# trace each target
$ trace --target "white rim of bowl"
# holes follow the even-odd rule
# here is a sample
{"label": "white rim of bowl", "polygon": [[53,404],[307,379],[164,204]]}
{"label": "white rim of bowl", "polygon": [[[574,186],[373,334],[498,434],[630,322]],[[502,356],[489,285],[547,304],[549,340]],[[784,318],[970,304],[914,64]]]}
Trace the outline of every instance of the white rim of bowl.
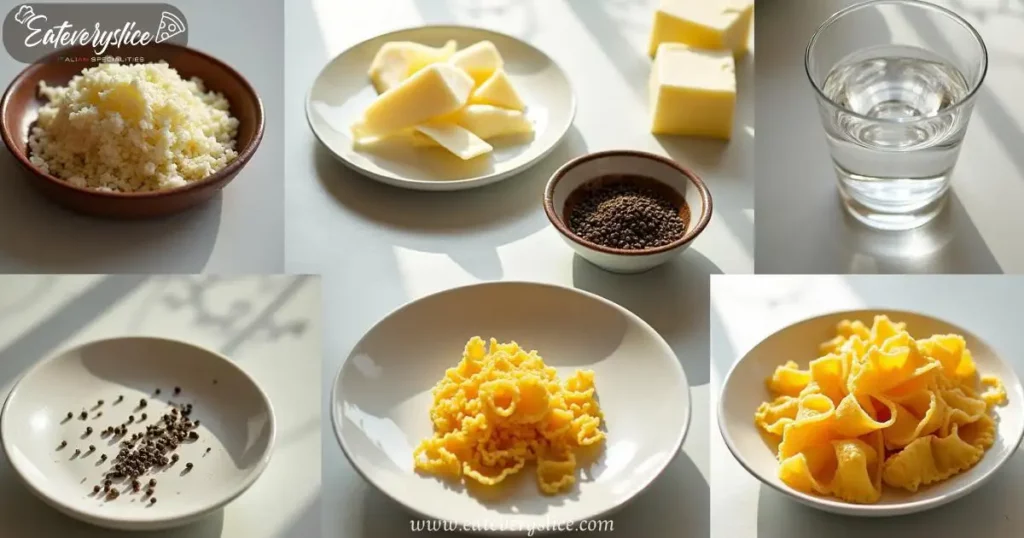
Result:
{"label": "white rim of bowl", "polygon": [[[655,335],[659,343],[676,359],[675,364],[685,386],[687,406],[682,428],[678,434],[671,457],[653,474],[651,479],[628,493],[627,500],[592,515],[571,522],[600,518],[625,506],[651,485],[657,478],[661,476],[681,450],[689,430],[692,416],[692,390],[679,358],[662,336],[641,318],[624,307],[614,302],[592,293],[574,288],[547,283],[517,280],[503,281],[482,282],[447,289],[412,300],[394,309],[374,323],[349,351],[349,355],[362,344],[368,334],[385,321],[404,310],[418,303],[441,295],[478,287],[513,285],[525,285],[552,288],[561,291],[565,290],[597,300],[609,306],[646,327]],[[364,480],[397,504],[421,517],[437,520],[449,521],[459,524],[470,524],[470,520],[455,520],[443,518],[422,512],[398,500],[372,480],[357,466],[342,437],[339,419],[335,411],[338,398],[338,389],[345,364],[344,362],[335,377],[331,390],[330,412],[332,428],[343,453],[351,466]],[[491,531],[491,535],[503,535],[520,534],[516,531]],[[556,532],[555,530],[544,529],[535,531],[534,535],[544,535]]]}
{"label": "white rim of bowl", "polygon": [[[276,443],[276,418],[272,402],[256,380],[225,355],[193,343],[177,339],[143,335],[128,335],[87,341],[59,349],[29,368],[17,379],[0,410],[0,443],[8,460],[27,489],[50,504],[61,507],[85,521],[103,521],[133,523],[144,525],[172,525],[178,521],[194,520],[210,513],[230,503],[251,487],[262,474],[270,462]],[[140,519],[124,519],[85,512],[72,505],[57,500],[36,487],[24,478],[24,472],[11,458],[5,426],[9,404],[17,392],[22,381],[66,354],[95,344],[126,339],[165,341],[187,346],[214,355],[236,371],[253,386],[266,405],[271,429],[267,447],[253,471],[227,496],[209,507],[171,516]]]}
{"label": "white rim of bowl", "polygon": [[[543,50],[520,38],[484,27],[439,24],[406,27],[365,39],[347,48],[329,60],[325,64],[313,79],[313,84],[306,93],[304,106],[307,125],[320,145],[346,166],[361,175],[366,175],[390,185],[414,188],[425,191],[450,191],[473,186],[481,187],[525,171],[549,155],[563,142],[566,135],[574,123],[577,111],[577,97],[571,81],[566,72],[557,61]],[[422,30],[476,31],[492,34],[521,43],[547,59],[562,76],[568,87],[571,100],[569,118],[553,144],[529,161],[510,171],[503,173],[493,173],[456,180],[419,180],[372,172],[357,165],[332,150],[319,134],[313,124],[311,107],[313,87],[323,74],[337,59],[355,49],[373,41],[384,38],[390,38],[403,33]]]}
{"label": "white rim of bowl", "polygon": [[[774,331],[745,352],[743,356],[733,364],[723,382],[719,394],[719,399],[716,411],[719,432],[733,457],[748,473],[756,478],[762,483],[783,494],[791,496],[808,505],[831,512],[854,513],[860,516],[875,517],[890,517],[935,508],[963,497],[976,489],[986,482],[1015,454],[1024,439],[1024,427],[1012,445],[1012,449],[1007,451],[991,470],[953,494],[941,498],[895,504],[856,504],[804,493],[787,486],[778,486],[756,473],[741,454],[728,434],[724,421],[725,392],[735,371],[751,352],[763,343],[794,326],[830,317],[845,316],[850,320],[855,316],[871,313],[873,315],[881,314],[898,316],[907,314],[939,321],[945,324],[959,328],[965,334],[983,343],[990,349],[994,349],[986,341],[970,331],[963,330],[960,325],[932,315],[910,310],[890,309],[856,309],[852,310],[841,310],[801,319]],[[997,359],[1013,373],[1018,393],[1024,392],[1021,382],[1013,369],[997,354]]]}

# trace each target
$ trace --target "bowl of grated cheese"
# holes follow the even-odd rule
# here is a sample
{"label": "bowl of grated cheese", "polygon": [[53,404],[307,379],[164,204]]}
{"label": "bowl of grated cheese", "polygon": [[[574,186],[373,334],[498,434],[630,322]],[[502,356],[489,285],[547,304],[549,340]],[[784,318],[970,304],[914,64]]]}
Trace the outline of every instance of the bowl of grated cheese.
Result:
{"label": "bowl of grated cheese", "polygon": [[[11,83],[0,101],[0,138],[27,172],[31,184],[52,201],[78,212],[101,217],[131,219],[158,217],[177,213],[209,200],[237,176],[256,151],[264,133],[264,111],[260,97],[245,77],[222,61],[190,48],[167,43],[119,49],[125,63],[102,63],[87,46],[61,50],[24,69]],[[79,57],[90,61],[67,61]]]}

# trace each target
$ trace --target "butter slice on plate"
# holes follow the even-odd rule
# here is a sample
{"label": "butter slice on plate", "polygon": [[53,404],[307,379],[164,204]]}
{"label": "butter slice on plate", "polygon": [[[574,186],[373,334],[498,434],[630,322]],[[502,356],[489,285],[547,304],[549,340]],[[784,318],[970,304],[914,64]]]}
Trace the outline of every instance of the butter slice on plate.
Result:
{"label": "butter slice on plate", "polygon": [[416,127],[415,131],[433,140],[453,154],[464,160],[468,160],[491,152],[494,148],[489,144],[468,130],[458,125],[442,122],[432,122]]}
{"label": "butter slice on plate", "polygon": [[487,139],[503,136],[529,133],[533,131],[533,125],[522,112],[488,105],[471,104],[459,111],[454,117],[455,122],[472,132],[480,138]]}
{"label": "butter slice on plate", "polygon": [[662,43],[671,42],[687,44],[693,47],[716,50],[731,50],[736,57],[742,57],[748,50],[749,37],[754,8],[754,0],[660,0],[659,7],[656,11],[649,46],[649,54],[653,56]]}
{"label": "butter slice on plate", "polygon": [[381,95],[368,106],[360,123],[360,128],[364,134],[382,136],[419,125],[437,117],[454,112],[465,105],[474,86],[474,80],[458,67],[445,63],[435,63],[424,68]]}
{"label": "butter slice on plate", "polygon": [[443,46],[437,48],[409,41],[387,42],[379,49],[372,62],[368,73],[377,92],[382,93],[396,86],[421,69],[431,64],[448,60],[456,50],[456,44],[455,40],[450,40]]}
{"label": "butter slice on plate", "polygon": [[485,40],[476,43],[464,49],[454,53],[447,61],[460,68],[472,77],[476,85],[480,85],[490,78],[495,71],[502,68],[504,64],[502,57],[494,44],[490,41]]}
{"label": "butter slice on plate", "polygon": [[652,119],[651,132],[655,134],[690,135],[730,140],[736,101],[735,63],[731,52],[697,49],[674,43],[666,43],[659,46],[649,81],[650,100]]}
{"label": "butter slice on plate", "polygon": [[470,103],[489,105],[520,111],[525,110],[525,105],[503,68],[498,69],[470,95]]}

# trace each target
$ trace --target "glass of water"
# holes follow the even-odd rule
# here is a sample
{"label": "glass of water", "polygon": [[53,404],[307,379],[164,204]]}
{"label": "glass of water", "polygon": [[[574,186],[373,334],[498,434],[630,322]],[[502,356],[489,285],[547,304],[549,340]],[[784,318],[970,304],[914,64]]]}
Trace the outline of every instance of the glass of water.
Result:
{"label": "glass of water", "polygon": [[873,0],[845,8],[826,20],[812,37],[805,53],[805,68],[816,95],[845,207],[854,217],[874,228],[899,231],[921,226],[939,214],[945,204],[951,178],[978,91],[986,75],[988,62],[986,47],[979,33],[966,21],[947,9],[919,0]]}

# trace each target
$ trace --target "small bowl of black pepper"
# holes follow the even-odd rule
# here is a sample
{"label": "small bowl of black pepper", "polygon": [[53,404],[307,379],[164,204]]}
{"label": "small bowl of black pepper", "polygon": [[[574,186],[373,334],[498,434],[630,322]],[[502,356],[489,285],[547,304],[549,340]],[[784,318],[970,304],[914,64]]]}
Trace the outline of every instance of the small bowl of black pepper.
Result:
{"label": "small bowl of black pepper", "polygon": [[615,273],[640,273],[667,262],[683,252],[710,222],[712,211],[711,195],[704,182],[696,174],[672,160],[655,154],[631,150],[611,150],[584,155],[569,162],[556,171],[548,183],[543,200],[545,211],[552,224],[579,256],[601,268]]}

